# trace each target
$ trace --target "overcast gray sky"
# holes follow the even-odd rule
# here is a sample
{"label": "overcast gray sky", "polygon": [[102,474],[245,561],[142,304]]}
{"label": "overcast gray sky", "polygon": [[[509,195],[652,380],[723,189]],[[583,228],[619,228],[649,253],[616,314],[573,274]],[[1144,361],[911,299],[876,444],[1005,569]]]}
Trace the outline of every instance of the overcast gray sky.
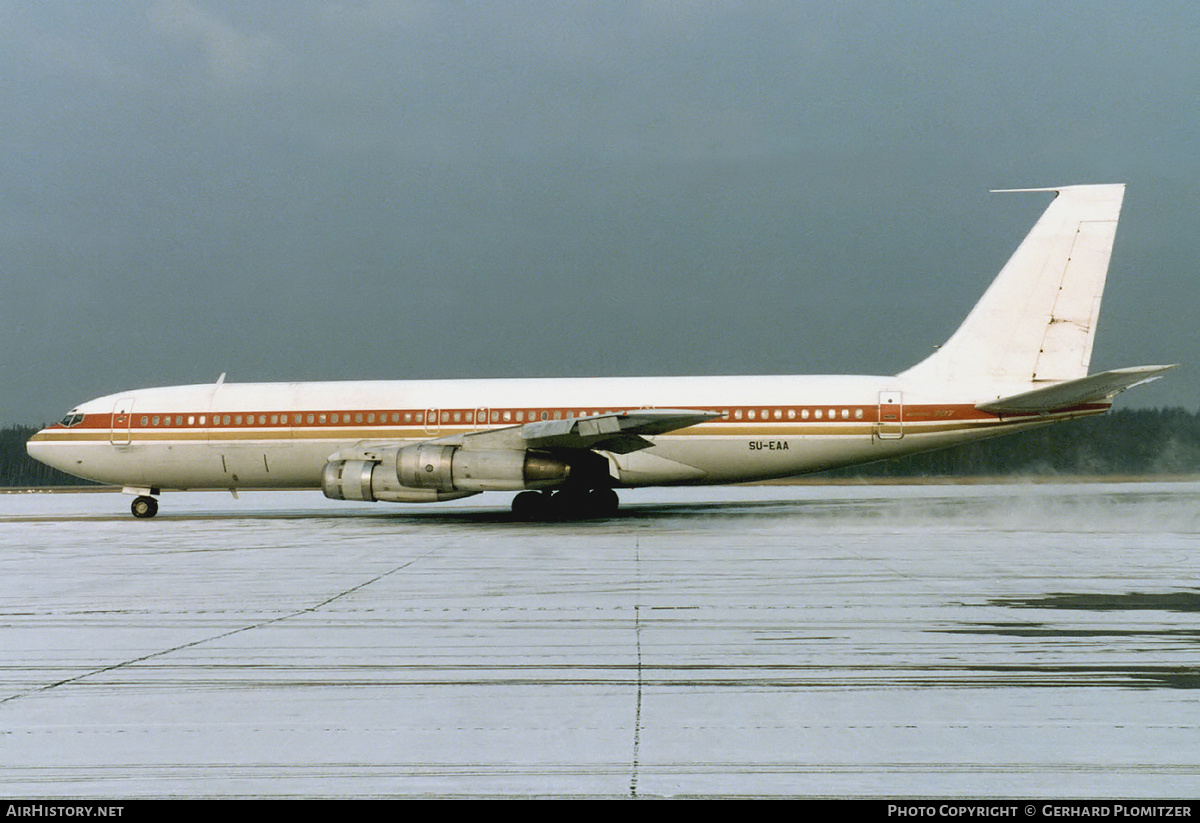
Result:
{"label": "overcast gray sky", "polygon": [[1200,3],[1093,2],[554,2],[219,2],[215,0],[0,2],[0,424],[48,422],[87,398],[143,386],[229,380],[727,373],[892,373],[916,362],[951,333],[1047,203],[1045,194],[988,194],[989,188],[1119,182],[1129,184],[1092,369],[1181,361],[1183,369],[1122,399],[1130,406],[1200,406],[1200,262]]}

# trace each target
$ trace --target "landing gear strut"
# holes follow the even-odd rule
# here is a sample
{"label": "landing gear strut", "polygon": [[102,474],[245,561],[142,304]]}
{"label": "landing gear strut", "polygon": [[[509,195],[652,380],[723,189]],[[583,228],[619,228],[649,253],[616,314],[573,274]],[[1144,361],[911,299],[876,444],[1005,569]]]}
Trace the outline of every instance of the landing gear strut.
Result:
{"label": "landing gear strut", "polygon": [[593,489],[563,489],[552,492],[525,491],[517,494],[512,503],[513,513],[521,520],[567,520],[608,517],[616,512],[619,505],[618,495],[613,489],[605,487]]}
{"label": "landing gear strut", "polygon": [[158,501],[154,497],[143,495],[139,495],[132,501],[131,508],[131,512],[135,518],[152,518],[157,514],[158,508]]}

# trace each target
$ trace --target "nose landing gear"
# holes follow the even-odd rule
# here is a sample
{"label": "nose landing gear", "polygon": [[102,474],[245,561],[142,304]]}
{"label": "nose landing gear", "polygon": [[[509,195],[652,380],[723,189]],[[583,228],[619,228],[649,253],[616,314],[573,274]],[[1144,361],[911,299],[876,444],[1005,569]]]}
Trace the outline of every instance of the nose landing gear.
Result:
{"label": "nose landing gear", "polygon": [[139,495],[132,501],[131,508],[131,512],[135,518],[152,518],[158,513],[158,502],[156,498],[145,495]]}

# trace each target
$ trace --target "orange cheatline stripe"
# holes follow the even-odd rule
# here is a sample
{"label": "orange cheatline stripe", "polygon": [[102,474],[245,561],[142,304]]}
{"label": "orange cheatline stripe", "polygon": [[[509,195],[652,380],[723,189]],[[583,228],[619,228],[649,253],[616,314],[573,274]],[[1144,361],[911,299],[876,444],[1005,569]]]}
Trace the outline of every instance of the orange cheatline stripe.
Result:
{"label": "orange cheatline stripe", "polygon": [[[41,441],[75,441],[100,440],[129,433],[141,440],[210,440],[218,431],[224,439],[295,439],[298,434],[322,431],[328,438],[401,437],[409,433],[415,437],[467,433],[480,430],[469,420],[391,423],[392,416],[423,415],[427,410],[353,411],[221,412],[214,425],[212,412],[135,413],[129,425],[118,421],[115,427],[112,413],[88,414],[81,423],[66,429],[57,423],[30,439]],[[722,434],[845,434],[879,423],[877,407],[830,403],[817,406],[755,406],[756,419],[748,419],[749,407],[734,407],[747,416],[740,420],[732,412],[725,417],[674,432],[671,436],[706,436],[719,429]],[[968,404],[906,406],[898,424],[914,432],[950,431],[982,425],[1002,425],[1033,420],[1039,415],[1002,416],[980,411]],[[533,410],[525,407],[493,410],[502,420],[485,422],[485,429],[515,426],[540,420],[541,413],[574,415],[576,408]],[[1106,411],[1110,405],[1097,402],[1043,416],[1047,420]],[[473,415],[476,408],[440,410],[439,415]],[[842,419],[842,409],[863,409],[863,418]],[[505,411],[512,415],[529,413],[531,420],[503,420]],[[332,416],[363,418],[363,422],[333,421]],[[140,420],[152,421],[155,416],[171,421],[157,426]],[[722,406],[695,407],[699,410],[715,409],[726,411]],[[365,422],[372,413],[382,419],[373,423]],[[292,422],[270,422],[272,415]],[[787,410],[796,410],[795,418],[786,417]],[[584,409],[579,416],[591,416],[592,410]],[[193,421],[177,427],[174,420]],[[241,424],[233,422],[239,415],[244,419]],[[184,432],[196,432],[190,436],[180,436]],[[777,408],[782,418],[773,417]],[[284,438],[275,433],[288,432]],[[294,422],[298,415],[303,422]]]}

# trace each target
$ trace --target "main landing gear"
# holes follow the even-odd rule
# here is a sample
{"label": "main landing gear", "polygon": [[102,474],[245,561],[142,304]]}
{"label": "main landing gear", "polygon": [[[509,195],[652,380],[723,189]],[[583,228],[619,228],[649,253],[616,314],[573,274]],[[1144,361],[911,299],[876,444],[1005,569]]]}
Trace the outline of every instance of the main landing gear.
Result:
{"label": "main landing gear", "polygon": [[139,495],[132,501],[131,508],[132,513],[135,518],[152,518],[158,513],[158,502],[156,498],[145,495]]}
{"label": "main landing gear", "polygon": [[517,494],[512,503],[512,511],[520,520],[567,520],[608,517],[616,513],[619,505],[618,495],[613,489],[605,487],[593,489],[564,489],[552,492],[525,491]]}

